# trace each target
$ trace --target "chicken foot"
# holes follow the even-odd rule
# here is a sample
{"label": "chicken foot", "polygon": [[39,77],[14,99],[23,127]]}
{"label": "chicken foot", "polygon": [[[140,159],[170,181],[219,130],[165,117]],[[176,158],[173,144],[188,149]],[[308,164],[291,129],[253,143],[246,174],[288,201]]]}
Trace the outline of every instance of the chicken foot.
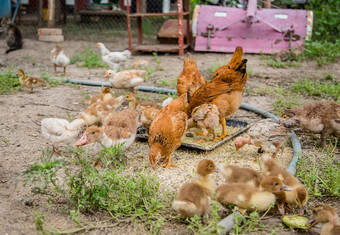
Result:
{"label": "chicken foot", "polygon": [[167,159],[165,160],[168,162],[163,164],[159,166],[167,168],[170,167],[179,167],[176,165],[172,164],[171,159],[171,153]]}
{"label": "chicken foot", "polygon": [[221,121],[222,127],[222,132],[221,136],[216,139],[219,140],[223,139],[228,136],[230,135],[228,134],[226,134],[226,122],[225,118],[222,118],[222,123]]}

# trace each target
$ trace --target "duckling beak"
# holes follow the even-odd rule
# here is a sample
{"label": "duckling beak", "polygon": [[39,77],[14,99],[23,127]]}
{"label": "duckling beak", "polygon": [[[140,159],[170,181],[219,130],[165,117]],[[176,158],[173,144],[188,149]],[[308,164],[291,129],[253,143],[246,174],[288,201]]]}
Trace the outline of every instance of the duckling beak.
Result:
{"label": "duckling beak", "polygon": [[308,228],[310,228],[316,225],[318,223],[314,220],[313,216],[312,218],[311,216],[305,224],[305,226],[308,226],[310,223],[310,227]]}
{"label": "duckling beak", "polygon": [[86,133],[83,133],[83,134],[79,140],[75,143],[75,146],[80,146],[85,145],[90,143],[90,141]]}
{"label": "duckling beak", "polygon": [[277,205],[277,207],[281,215],[285,215],[285,210],[284,205]]}
{"label": "duckling beak", "polygon": [[292,188],[284,184],[283,185],[280,189],[280,191],[292,191]]}
{"label": "duckling beak", "polygon": [[304,214],[304,207],[303,206],[299,206],[298,214],[301,216],[305,215]]}

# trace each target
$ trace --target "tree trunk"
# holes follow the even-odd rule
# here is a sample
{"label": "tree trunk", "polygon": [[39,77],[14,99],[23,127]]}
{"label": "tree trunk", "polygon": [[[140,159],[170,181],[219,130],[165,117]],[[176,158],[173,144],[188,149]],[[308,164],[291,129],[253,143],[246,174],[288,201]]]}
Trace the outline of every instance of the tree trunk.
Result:
{"label": "tree trunk", "polygon": [[55,25],[55,0],[48,0],[48,26],[49,28],[53,28]]}

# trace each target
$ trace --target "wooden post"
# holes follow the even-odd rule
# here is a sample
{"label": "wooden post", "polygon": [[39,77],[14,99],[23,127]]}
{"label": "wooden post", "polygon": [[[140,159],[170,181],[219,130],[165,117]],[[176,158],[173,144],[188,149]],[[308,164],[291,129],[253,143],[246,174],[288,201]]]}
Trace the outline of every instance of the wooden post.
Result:
{"label": "wooden post", "polygon": [[263,3],[263,8],[271,8],[271,0],[264,0]]}
{"label": "wooden post", "polygon": [[48,0],[48,27],[52,28],[53,27],[55,26],[55,0]]}
{"label": "wooden post", "polygon": [[38,24],[40,27],[43,23],[43,0],[39,0],[39,4],[38,2],[39,6],[37,7],[39,7],[38,12]]}
{"label": "wooden post", "polygon": [[182,0],[177,0],[178,19],[178,40],[179,52],[179,56],[183,56],[184,54],[184,50],[183,29],[183,4]]}
{"label": "wooden post", "polygon": [[[138,44],[142,44],[143,43],[142,36],[142,17],[137,17],[137,21],[138,35]],[[137,13],[141,13],[141,0],[136,0],[137,10],[136,8]]]}
{"label": "wooden post", "polygon": [[132,54],[132,44],[131,39],[132,41],[131,36],[131,26],[130,11],[130,0],[127,0],[127,19],[128,35],[128,42],[129,50]]}

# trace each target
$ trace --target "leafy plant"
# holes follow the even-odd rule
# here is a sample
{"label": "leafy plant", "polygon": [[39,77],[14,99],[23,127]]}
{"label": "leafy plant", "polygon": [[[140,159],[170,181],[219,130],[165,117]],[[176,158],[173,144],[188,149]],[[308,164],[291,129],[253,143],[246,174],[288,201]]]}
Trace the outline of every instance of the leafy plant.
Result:
{"label": "leafy plant", "polygon": [[337,144],[337,139],[334,145],[322,151],[326,151],[326,156],[323,157],[319,155],[317,156],[312,156],[310,155],[305,158],[299,158],[297,165],[297,174],[301,179],[304,185],[306,185],[308,190],[309,194],[316,196],[331,196],[340,197],[340,173],[339,169],[340,165],[339,159],[337,158],[335,153]]}
{"label": "leafy plant", "polygon": [[160,84],[165,86],[169,86],[173,88],[176,87],[177,83],[177,77],[171,79],[170,80],[166,79],[159,80]]}
{"label": "leafy plant", "polygon": [[19,83],[19,78],[12,72],[11,68],[7,68],[9,69],[4,73],[0,74],[0,94],[13,93],[14,93],[18,92],[21,88],[20,81]]}
{"label": "leafy plant", "polygon": [[282,87],[280,87],[276,89],[274,94],[275,100],[273,104],[273,105],[275,112],[276,115],[280,116],[285,108],[292,108],[292,107],[300,105],[302,103],[298,100],[298,96],[289,90],[286,89]]}
{"label": "leafy plant", "polygon": [[102,67],[107,68],[107,66],[102,60],[98,54],[92,49],[91,50],[90,44],[87,49],[85,49],[81,56],[76,54],[71,57],[70,62],[72,64],[76,64],[81,67],[93,68],[98,67]]}
{"label": "leafy plant", "polygon": [[302,65],[294,61],[281,61],[277,60],[269,59],[265,64],[268,66],[275,68],[280,68],[297,67]]}

